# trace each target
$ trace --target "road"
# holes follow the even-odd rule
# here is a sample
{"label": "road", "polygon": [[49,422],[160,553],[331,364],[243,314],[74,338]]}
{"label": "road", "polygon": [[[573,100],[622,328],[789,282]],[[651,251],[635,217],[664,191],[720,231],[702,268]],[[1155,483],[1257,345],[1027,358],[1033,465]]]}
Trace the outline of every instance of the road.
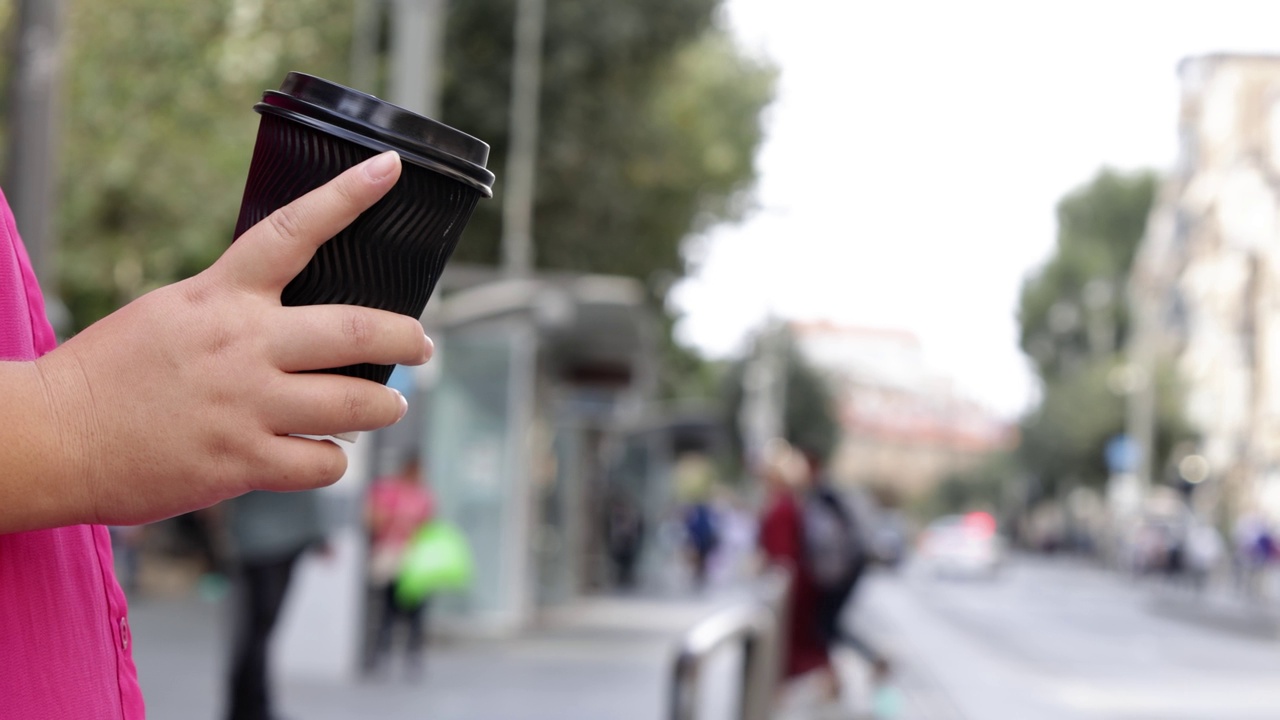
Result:
{"label": "road", "polygon": [[[1072,562],[1017,559],[994,581],[942,581],[912,571],[871,577],[852,614],[856,626],[895,658],[904,710],[893,720],[1247,720],[1280,718],[1280,642],[1274,633],[1249,635],[1249,623],[1207,624],[1169,616],[1166,592],[1157,608],[1151,587],[1132,584],[1114,574]],[[314,719],[363,718],[457,720],[649,720],[662,717],[673,638],[709,611],[705,603],[594,600],[580,604],[535,632],[500,642],[444,643],[434,648],[424,683],[412,684],[395,677],[375,682],[324,683],[283,676],[280,691],[284,715]],[[137,659],[151,717],[202,720],[219,716],[224,635],[221,609],[191,601],[136,601],[132,612]],[[704,699],[708,718],[729,718],[736,660],[721,656],[707,672]],[[851,655],[839,658],[857,714],[782,713],[789,719],[869,717],[865,672]]]}
{"label": "road", "polygon": [[903,720],[1245,720],[1280,718],[1280,641],[1170,615],[1155,606],[1156,589],[1080,563],[1016,558],[1001,576],[992,581],[948,581],[909,569],[896,576],[871,577],[855,611],[855,625],[876,638],[901,662],[900,680],[906,700]]}

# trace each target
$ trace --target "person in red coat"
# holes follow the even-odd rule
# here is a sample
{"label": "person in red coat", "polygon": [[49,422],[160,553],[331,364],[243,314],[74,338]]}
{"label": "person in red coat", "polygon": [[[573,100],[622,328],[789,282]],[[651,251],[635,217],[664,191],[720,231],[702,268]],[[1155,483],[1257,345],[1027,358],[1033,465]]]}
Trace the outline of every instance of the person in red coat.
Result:
{"label": "person in red coat", "polygon": [[762,471],[767,497],[760,523],[759,542],[766,564],[785,567],[791,574],[788,613],[784,628],[786,651],[784,670],[786,678],[790,679],[815,671],[822,671],[826,679],[828,692],[833,696],[838,694],[838,685],[826,643],[820,631],[817,616],[819,594],[804,555],[803,515],[799,497],[807,481],[807,467],[802,456],[785,442],[777,441],[771,445],[765,456]]}

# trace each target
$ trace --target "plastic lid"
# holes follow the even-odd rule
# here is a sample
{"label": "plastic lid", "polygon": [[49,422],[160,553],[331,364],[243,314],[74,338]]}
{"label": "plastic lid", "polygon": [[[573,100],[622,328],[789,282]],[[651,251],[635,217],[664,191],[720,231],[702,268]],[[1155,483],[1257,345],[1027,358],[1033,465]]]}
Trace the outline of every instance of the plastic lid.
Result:
{"label": "plastic lid", "polygon": [[465,133],[362,92],[305,73],[289,72],[278,91],[265,91],[262,102],[253,106],[257,112],[279,115],[375,150],[397,150],[405,160],[449,176],[477,189],[490,198],[495,177],[486,167],[490,148],[488,144]]}

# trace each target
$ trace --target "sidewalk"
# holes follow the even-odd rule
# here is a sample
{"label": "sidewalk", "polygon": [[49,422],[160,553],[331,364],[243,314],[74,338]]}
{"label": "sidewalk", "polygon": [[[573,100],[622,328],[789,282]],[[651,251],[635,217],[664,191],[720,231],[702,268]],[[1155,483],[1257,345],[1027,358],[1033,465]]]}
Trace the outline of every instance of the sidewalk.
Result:
{"label": "sidewalk", "polygon": [[1280,608],[1275,601],[1249,598],[1234,589],[1214,585],[1199,591],[1186,587],[1163,584],[1151,589],[1148,605],[1152,612],[1162,616],[1220,630],[1237,633],[1258,639],[1280,639]]}
{"label": "sidewalk", "polygon": [[[278,711],[286,720],[408,719],[453,720],[657,720],[664,717],[669,669],[676,636],[731,598],[723,596],[702,600],[590,599],[549,614],[539,629],[509,640],[452,642],[429,647],[425,677],[417,685],[394,673],[385,679],[334,684],[284,677],[278,678]],[[131,621],[138,669],[151,720],[216,720],[223,708],[223,665],[226,649],[223,608],[197,599],[140,599],[132,602]]]}

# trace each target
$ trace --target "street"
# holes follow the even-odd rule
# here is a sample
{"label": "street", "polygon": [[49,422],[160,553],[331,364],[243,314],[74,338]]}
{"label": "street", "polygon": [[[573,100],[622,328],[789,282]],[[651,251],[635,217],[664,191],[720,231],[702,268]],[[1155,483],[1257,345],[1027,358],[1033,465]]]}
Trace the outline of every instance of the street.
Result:
{"label": "street", "polygon": [[1169,588],[1133,583],[1117,575],[1069,560],[1017,558],[993,581],[948,581],[913,570],[870,578],[855,614],[857,625],[899,659],[905,704],[904,720],[1175,720],[1242,720],[1280,717],[1280,643],[1243,627],[1229,629],[1168,611],[1163,598]]}
{"label": "street", "polygon": [[[1195,598],[1148,583],[1140,584],[1076,561],[1019,557],[994,581],[943,581],[912,570],[871,576],[852,614],[855,626],[894,657],[903,703],[899,720],[1251,720],[1280,716],[1280,641],[1241,622],[1233,625],[1194,616]],[[423,684],[408,683],[397,675],[371,682],[327,683],[282,677],[282,712],[299,718],[455,718],[459,720],[657,719],[662,717],[672,640],[717,603],[596,600],[582,604],[530,635],[505,641],[450,642],[437,647]],[[219,713],[222,646],[218,609],[199,602],[139,601],[134,612],[138,663],[152,718],[214,718]],[[849,703],[867,717],[865,674],[850,654],[838,658],[852,691]],[[732,667],[713,669],[707,695],[728,696]],[[705,697],[708,717],[725,718],[732,703],[727,697]],[[1169,597],[1181,598],[1182,610],[1173,611]]]}

